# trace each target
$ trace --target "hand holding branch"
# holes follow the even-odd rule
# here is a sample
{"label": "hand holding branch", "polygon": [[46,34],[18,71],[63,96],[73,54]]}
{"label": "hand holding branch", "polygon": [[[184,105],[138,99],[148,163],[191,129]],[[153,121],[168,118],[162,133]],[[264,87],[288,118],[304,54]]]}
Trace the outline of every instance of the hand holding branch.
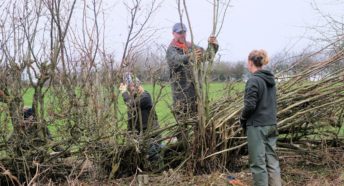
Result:
{"label": "hand holding branch", "polygon": [[218,45],[218,43],[217,39],[215,35],[211,35],[208,39],[208,43],[214,45]]}

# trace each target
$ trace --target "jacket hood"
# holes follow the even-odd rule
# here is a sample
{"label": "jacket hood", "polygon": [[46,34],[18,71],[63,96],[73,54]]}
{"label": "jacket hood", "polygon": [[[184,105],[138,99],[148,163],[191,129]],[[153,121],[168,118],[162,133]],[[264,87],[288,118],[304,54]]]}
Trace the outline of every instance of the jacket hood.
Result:
{"label": "jacket hood", "polygon": [[270,71],[266,70],[260,70],[256,72],[252,75],[262,78],[265,81],[267,85],[271,87],[275,86],[276,82],[275,84],[275,79],[273,74]]}

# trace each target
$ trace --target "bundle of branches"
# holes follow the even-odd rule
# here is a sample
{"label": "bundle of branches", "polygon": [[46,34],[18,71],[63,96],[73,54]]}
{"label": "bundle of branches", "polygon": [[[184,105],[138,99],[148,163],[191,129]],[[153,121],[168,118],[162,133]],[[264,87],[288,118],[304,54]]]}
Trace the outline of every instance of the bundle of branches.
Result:
{"label": "bundle of branches", "polygon": [[[328,59],[314,64],[305,70],[287,80],[288,81],[278,83],[278,93],[277,97],[278,111],[277,115],[278,119],[278,130],[280,134],[280,146],[300,150],[298,151],[307,152],[311,148],[323,143],[325,141],[330,141],[336,145],[343,145],[343,142],[339,140],[340,136],[340,131],[344,122],[343,118],[344,104],[344,70],[342,66],[333,72],[323,76],[322,80],[316,81],[309,81],[308,78],[321,72],[331,65],[343,62],[344,54],[344,49],[337,53]],[[232,159],[235,154],[244,148],[247,143],[245,135],[243,133],[238,120],[243,104],[243,94],[229,96],[224,98],[217,102],[213,103],[207,127],[214,126],[213,131],[216,131],[216,152],[207,155],[203,158],[213,158],[218,154],[224,164],[228,158]]]}

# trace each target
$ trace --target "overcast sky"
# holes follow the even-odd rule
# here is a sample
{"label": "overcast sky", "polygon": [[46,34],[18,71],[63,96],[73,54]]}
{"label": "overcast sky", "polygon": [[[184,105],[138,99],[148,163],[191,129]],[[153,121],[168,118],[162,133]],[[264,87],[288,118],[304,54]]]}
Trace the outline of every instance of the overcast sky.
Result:
{"label": "overcast sky", "polygon": [[[309,46],[310,42],[309,38],[314,36],[314,32],[309,28],[323,23],[320,14],[314,8],[314,1],[324,14],[329,14],[343,18],[344,0],[231,0],[231,6],[228,11],[223,27],[218,39],[220,44],[220,50],[219,54],[223,60],[230,61],[244,60],[252,49],[266,49],[270,55],[277,53],[284,50],[296,51]],[[116,2],[104,0],[104,7],[109,7],[106,11],[106,45],[118,58],[123,48],[123,44],[127,31],[126,25],[128,20],[128,15],[121,0]],[[194,42],[206,48],[207,37],[210,35],[212,27],[212,6],[208,0],[187,0],[193,30],[195,37]],[[176,0],[164,0],[160,7],[151,20],[150,26],[159,29],[153,38],[151,43],[159,44],[167,46],[172,38],[171,29],[172,25],[179,21]],[[144,2],[151,2],[148,0],[144,0]]]}

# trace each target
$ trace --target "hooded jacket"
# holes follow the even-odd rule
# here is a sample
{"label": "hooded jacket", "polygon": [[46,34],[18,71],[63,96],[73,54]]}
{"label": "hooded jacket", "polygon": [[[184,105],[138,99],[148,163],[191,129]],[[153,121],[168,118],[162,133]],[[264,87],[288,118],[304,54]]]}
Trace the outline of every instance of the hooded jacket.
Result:
{"label": "hooded jacket", "polygon": [[277,124],[277,120],[276,116],[277,112],[276,95],[276,86],[274,76],[270,71],[264,70],[260,70],[255,72],[251,78],[247,81],[245,89],[244,104],[244,108],[241,115],[242,125],[251,126],[264,126],[275,125]]}
{"label": "hooded jacket", "polygon": [[158,119],[157,115],[153,107],[153,103],[152,99],[150,95],[147,91],[144,91],[143,93],[139,95],[135,94],[136,95],[131,95],[127,92],[124,92],[122,95],[125,102],[128,107],[128,131],[132,131],[136,130],[138,133],[143,132],[147,130],[152,130],[157,129],[159,128]]}

